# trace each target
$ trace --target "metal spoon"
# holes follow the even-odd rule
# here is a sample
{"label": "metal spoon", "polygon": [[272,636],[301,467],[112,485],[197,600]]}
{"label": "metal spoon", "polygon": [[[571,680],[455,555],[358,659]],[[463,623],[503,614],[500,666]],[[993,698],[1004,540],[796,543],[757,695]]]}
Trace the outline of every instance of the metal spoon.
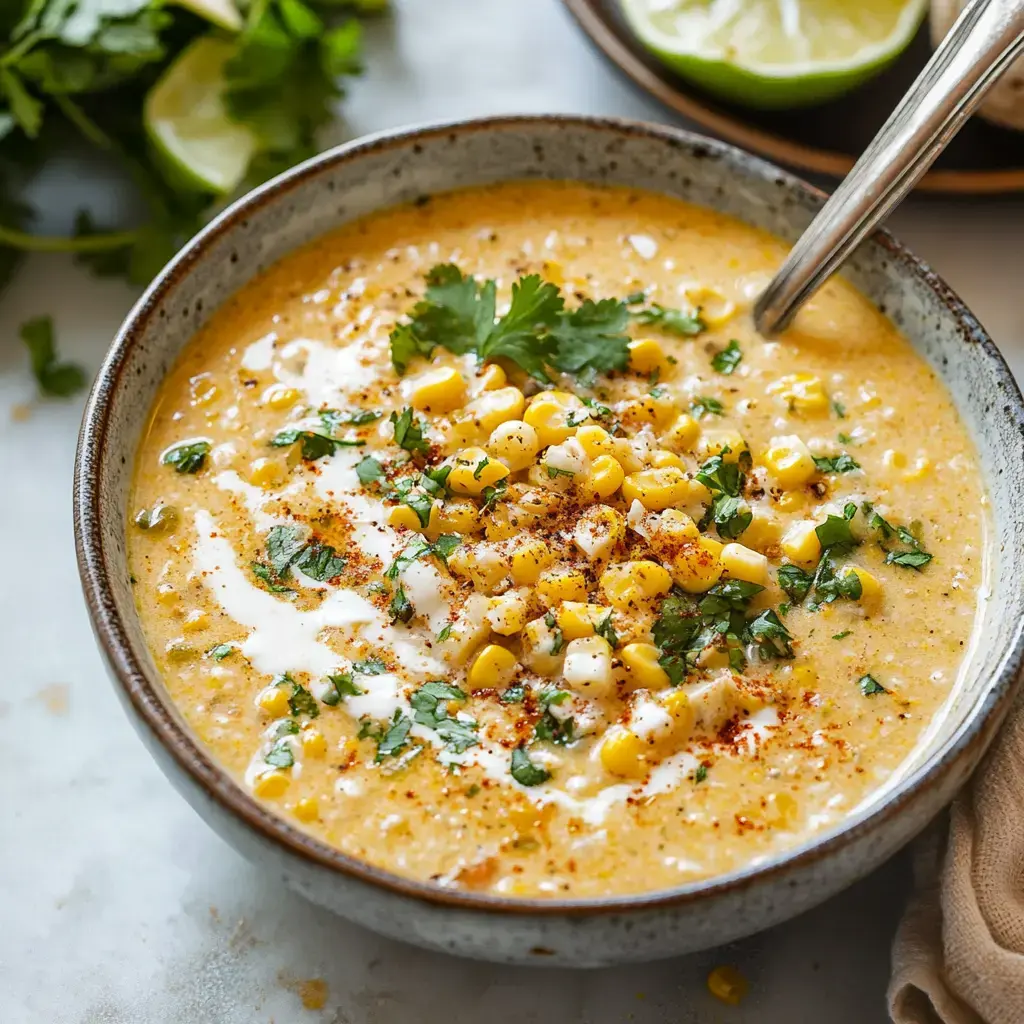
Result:
{"label": "metal spoon", "polygon": [[847,258],[856,247],[897,206],[968,118],[1000,75],[1024,48],[1024,0],[972,0],[878,134],[791,250],[790,254],[754,307],[756,327],[767,338],[785,329],[801,306]]}

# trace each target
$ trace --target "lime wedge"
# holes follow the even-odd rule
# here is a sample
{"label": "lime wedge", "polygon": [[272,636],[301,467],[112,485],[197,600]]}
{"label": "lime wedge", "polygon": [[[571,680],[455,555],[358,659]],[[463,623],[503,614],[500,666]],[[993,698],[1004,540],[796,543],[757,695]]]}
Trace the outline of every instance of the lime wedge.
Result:
{"label": "lime wedge", "polygon": [[768,109],[805,106],[826,101],[852,90],[885,68],[910,44],[928,7],[928,0],[620,0],[629,23],[644,45],[677,73],[713,94],[743,105]]}
{"label": "lime wedge", "polygon": [[235,32],[240,31],[243,26],[244,21],[233,0],[176,0],[177,5],[191,11],[216,26]]}
{"label": "lime wedge", "polygon": [[230,193],[241,183],[257,145],[256,137],[248,128],[229,119],[223,100],[225,82],[224,67],[235,51],[234,43],[217,37],[200,37],[182,52],[150,90],[144,104],[144,123],[147,134],[168,173],[187,187],[220,195]]}

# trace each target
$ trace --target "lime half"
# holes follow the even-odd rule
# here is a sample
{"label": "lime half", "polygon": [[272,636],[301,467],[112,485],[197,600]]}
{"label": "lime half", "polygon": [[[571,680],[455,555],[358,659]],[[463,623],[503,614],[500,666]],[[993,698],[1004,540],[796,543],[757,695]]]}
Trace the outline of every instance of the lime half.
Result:
{"label": "lime half", "polygon": [[788,108],[820,103],[852,90],[885,68],[910,44],[928,7],[928,0],[620,0],[629,23],[645,46],[682,76],[710,92],[742,105],[763,108]]}
{"label": "lime half", "polygon": [[170,174],[191,188],[220,195],[230,193],[242,182],[257,145],[256,137],[248,128],[231,120],[224,105],[223,95],[225,86],[224,67],[235,51],[234,43],[212,36],[198,39],[182,52],[151,89],[145,100],[144,123],[149,138]]}

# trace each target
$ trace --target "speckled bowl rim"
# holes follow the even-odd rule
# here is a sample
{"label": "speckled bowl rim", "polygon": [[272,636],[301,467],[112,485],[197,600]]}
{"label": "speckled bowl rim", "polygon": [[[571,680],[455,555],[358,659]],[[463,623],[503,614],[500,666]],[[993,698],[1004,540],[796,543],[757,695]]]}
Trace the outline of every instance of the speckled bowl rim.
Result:
{"label": "speckled bowl rim", "polygon": [[[701,881],[642,893],[583,899],[515,898],[459,891],[397,875],[345,854],[303,832],[254,799],[185,728],[146,677],[129,640],[104,569],[106,559],[100,523],[100,467],[111,428],[112,394],[132,383],[123,377],[128,357],[159,305],[213,244],[254,211],[328,168],[380,152],[454,134],[527,130],[532,126],[565,125],[625,138],[646,138],[718,157],[724,166],[753,174],[822,202],[826,194],[795,176],[730,145],[679,129],[634,120],[557,114],[500,116],[411,126],[373,134],[326,151],[246,194],[189,241],[158,275],[127,316],[97,376],[85,410],[76,457],[74,484],[74,525],[78,565],[88,609],[99,642],[116,679],[138,717],[176,762],[214,801],[260,835],[306,861],[409,898],[437,906],[514,915],[587,915],[683,906],[751,887],[829,858],[888,821],[965,756],[980,757],[1009,708],[1024,659],[1024,633],[1019,627],[1001,658],[994,682],[965,720],[925,762],[907,775],[882,803],[852,815],[834,829],[758,865]],[[909,274],[924,282],[958,323],[964,343],[978,345],[1005,386],[1004,397],[1018,423],[1024,423],[1024,406],[1018,386],[996,345],[960,299],[932,269],[883,229],[871,237]]]}

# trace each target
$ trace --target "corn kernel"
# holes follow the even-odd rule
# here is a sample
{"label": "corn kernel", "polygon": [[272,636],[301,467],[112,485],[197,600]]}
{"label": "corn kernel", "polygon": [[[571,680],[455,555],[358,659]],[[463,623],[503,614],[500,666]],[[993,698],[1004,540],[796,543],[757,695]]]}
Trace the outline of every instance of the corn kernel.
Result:
{"label": "corn kernel", "polygon": [[466,381],[454,367],[440,367],[426,372],[404,382],[402,388],[413,408],[430,413],[444,413],[449,412],[461,406],[465,400],[467,390]]}
{"label": "corn kernel", "polygon": [[678,411],[673,400],[663,397],[648,396],[644,398],[627,402],[620,407],[619,418],[625,426],[636,428],[642,428],[646,426],[664,427]]}
{"label": "corn kernel", "polygon": [[[481,525],[479,512],[476,506],[470,501],[450,501],[443,504],[437,512],[437,525],[439,533],[454,533],[464,536],[477,532]],[[434,511],[432,508],[431,517],[431,525],[433,527]]]}
{"label": "corn kernel", "polygon": [[[762,550],[777,545],[781,536],[781,522],[772,514],[756,508],[752,510],[752,520],[742,535],[744,545],[757,550]],[[786,494],[793,494],[798,492],[786,492]]]}
{"label": "corn kernel", "polygon": [[816,376],[805,373],[797,373],[783,376],[768,386],[767,393],[776,396],[785,403],[790,411],[814,413],[827,411],[829,407],[829,397],[826,393],[821,379]]}
{"label": "corn kernel", "polygon": [[515,472],[526,468],[531,465],[540,449],[540,443],[536,430],[523,420],[509,420],[495,428],[488,439],[487,448],[492,455],[505,463],[511,471]]}
{"label": "corn kernel", "polygon": [[748,447],[746,442],[738,431],[731,429],[709,429],[704,432],[701,442],[700,450],[705,458],[720,454],[725,462],[737,462],[743,452],[747,451]]}
{"label": "corn kernel", "polygon": [[476,496],[482,494],[485,487],[492,486],[509,475],[509,469],[498,460],[490,458],[482,448],[473,447],[464,450],[455,456],[453,468],[447,479],[447,486],[454,492]]}
{"label": "corn kernel", "polygon": [[574,601],[585,602],[587,597],[587,585],[586,578],[582,572],[575,569],[562,568],[548,570],[540,574],[537,583],[537,594],[547,607],[552,607],[564,601]]}
{"label": "corn kernel", "polygon": [[685,452],[692,451],[700,435],[701,431],[699,424],[691,415],[685,413],[678,416],[666,432],[663,439],[664,443],[679,451]]}
{"label": "corn kernel", "polygon": [[816,523],[811,520],[802,520],[791,525],[782,538],[780,545],[783,554],[793,562],[804,565],[811,565],[817,562],[821,553],[821,545],[816,533]]}
{"label": "corn kernel", "polygon": [[847,565],[840,569],[837,575],[841,577],[856,576],[861,585],[861,594],[858,600],[867,605],[876,603],[883,597],[883,591],[881,585],[876,577],[866,570],[858,566]]}
{"label": "corn kernel", "polygon": [[265,404],[272,409],[276,411],[283,411],[288,409],[295,405],[301,397],[301,393],[297,389],[288,387],[283,388],[275,387],[269,391],[265,399]]}
{"label": "corn kernel", "polygon": [[514,387],[503,387],[492,390],[486,390],[467,403],[457,418],[458,423],[465,427],[471,427],[482,435],[489,436],[500,424],[509,420],[522,419],[525,406],[525,398],[521,390]]}
{"label": "corn kernel", "polygon": [[619,657],[629,676],[629,682],[632,687],[653,690],[663,689],[669,685],[669,676],[659,663],[661,652],[655,645],[647,643],[632,643],[624,646],[619,652]]}
{"label": "corn kernel", "polygon": [[[535,671],[543,675],[553,675],[561,666],[562,660],[561,655],[555,653],[556,645],[555,626],[550,626],[547,620],[549,616],[542,616],[529,622],[522,633],[522,648],[525,661]],[[559,644],[559,651],[563,645]]]}
{"label": "corn kernel", "polygon": [[467,683],[471,690],[502,687],[511,681],[518,667],[518,663],[514,654],[506,648],[493,644],[489,644],[483,648],[474,661],[467,675]]}
{"label": "corn kernel", "polygon": [[794,685],[803,689],[812,688],[817,685],[819,678],[818,672],[810,665],[802,664],[792,666],[790,679]]}
{"label": "corn kernel", "polygon": [[913,467],[902,474],[905,481],[914,481],[924,479],[929,473],[931,469],[931,461],[927,456],[923,456],[916,459]]}
{"label": "corn kernel", "polygon": [[511,555],[511,574],[514,581],[517,585],[529,585],[537,582],[543,570],[554,561],[555,554],[546,543],[538,539],[525,539]]}
{"label": "corn kernel", "polygon": [[629,342],[629,368],[634,372],[645,375],[649,375],[656,372],[660,375],[666,374],[671,367],[663,347],[658,341],[651,339],[640,339]]}
{"label": "corn kernel", "polygon": [[622,495],[628,504],[637,499],[648,511],[660,511],[684,503],[689,496],[690,488],[684,472],[674,466],[660,469],[645,470],[625,476],[622,486]]}
{"label": "corn kernel", "polygon": [[204,611],[198,609],[194,609],[187,614],[182,624],[182,628],[183,632],[199,632],[208,628],[210,624],[210,615]]}
{"label": "corn kernel", "polygon": [[618,491],[624,481],[625,475],[622,466],[612,455],[597,455],[592,462],[586,485],[588,491],[601,501],[610,497]]}
{"label": "corn kernel", "polygon": [[492,599],[486,618],[493,631],[501,635],[510,636],[518,633],[525,628],[527,620],[527,602],[523,595],[513,591]]}
{"label": "corn kernel", "polygon": [[749,983],[736,968],[726,965],[715,967],[709,974],[707,980],[707,986],[710,993],[721,1001],[729,1005],[739,1005],[748,993]]}
{"label": "corn kernel", "polygon": [[667,468],[669,467],[681,469],[685,468],[683,461],[677,454],[667,450],[659,449],[651,452],[649,458],[649,463],[652,468]]}
{"label": "corn kernel", "polygon": [[776,505],[779,510],[783,512],[795,512],[805,509],[808,503],[806,494],[800,491],[787,491],[779,495],[776,500]]}
{"label": "corn kernel", "polygon": [[599,697],[609,695],[614,685],[611,662],[612,658],[612,649],[607,640],[598,636],[591,636],[572,640],[566,646],[562,672],[566,685],[580,690],[587,695]]}
{"label": "corn kernel", "polygon": [[768,581],[768,561],[766,557],[739,543],[727,543],[722,549],[720,557],[723,569],[730,577],[752,583],[766,585]]}
{"label": "corn kernel", "polygon": [[506,505],[499,505],[489,511],[484,524],[484,533],[487,540],[493,542],[498,542],[512,539],[520,533],[520,527],[514,519]]}
{"label": "corn kernel", "polygon": [[271,716],[277,718],[287,716],[290,712],[290,707],[287,695],[281,686],[268,686],[261,691],[257,699],[258,705]]}
{"label": "corn kernel", "polygon": [[633,733],[621,726],[613,726],[607,733],[600,750],[600,756],[603,767],[610,774],[626,778],[642,778],[647,772],[648,768],[645,757],[649,749],[649,745]]}
{"label": "corn kernel", "polygon": [[489,625],[486,620],[486,614],[490,606],[489,599],[483,595],[474,593],[467,598],[457,619],[452,623],[447,637],[437,645],[446,661],[453,665],[462,665],[467,661],[470,655],[489,635]]}
{"label": "corn kernel", "polygon": [[313,729],[304,729],[301,734],[301,744],[304,757],[319,759],[325,757],[327,752],[327,742],[325,737],[319,730]]}
{"label": "corn kernel", "polygon": [[796,489],[807,483],[814,475],[816,471],[814,460],[806,445],[797,435],[786,435],[772,438],[768,448],[763,457],[763,462],[782,489]]}
{"label": "corn kernel", "polygon": [[[424,528],[421,523],[419,516],[411,507],[403,504],[392,507],[388,512],[388,525],[396,529],[403,528],[418,532],[423,532]],[[435,502],[431,509],[428,522],[429,527],[433,527],[438,520],[439,513]]]}
{"label": "corn kernel", "polygon": [[255,486],[265,489],[269,489],[277,486],[285,480],[286,468],[281,460],[274,458],[258,458],[251,463],[249,477],[250,482]]}
{"label": "corn kernel", "polygon": [[560,288],[565,285],[564,267],[559,261],[549,260],[545,260],[542,267],[544,280],[548,281]]}
{"label": "corn kernel", "polygon": [[701,593],[706,591],[717,582],[723,571],[721,559],[722,544],[710,538],[701,536],[696,542],[691,542],[678,552],[672,562],[672,576],[677,585],[688,592]]}
{"label": "corn kernel", "polygon": [[522,417],[537,433],[541,448],[561,443],[574,434],[589,416],[585,406],[579,398],[569,393],[556,391],[546,391],[533,398]]}
{"label": "corn kernel", "polygon": [[612,613],[610,608],[600,605],[574,601],[567,601],[558,606],[555,616],[558,626],[562,631],[564,639],[568,641],[594,635],[596,628]]}
{"label": "corn kernel", "polygon": [[288,789],[290,782],[289,776],[285,772],[276,770],[263,773],[257,777],[253,783],[253,789],[254,795],[262,799],[275,799],[283,795]]}
{"label": "corn kernel", "polygon": [[491,391],[499,389],[503,387],[507,384],[507,376],[503,368],[494,362],[486,365],[480,373],[478,378],[479,388],[482,391]]}
{"label": "corn kernel", "polygon": [[681,689],[673,689],[665,695],[661,701],[662,705],[674,720],[674,732],[689,731],[693,728],[695,716],[692,704],[687,693]]}
{"label": "corn kernel", "polygon": [[191,403],[194,407],[201,407],[209,405],[217,399],[221,393],[219,386],[215,383],[211,374],[203,373],[190,378],[189,383],[190,387]]}
{"label": "corn kernel", "polygon": [[574,529],[573,537],[575,546],[591,561],[607,560],[616,547],[625,540],[626,533],[625,520],[621,513],[607,505],[596,505],[588,508],[580,517]]}
{"label": "corn kernel", "polygon": [[722,326],[734,315],[736,307],[734,302],[729,299],[716,287],[697,284],[685,287],[684,294],[687,300],[693,307],[706,326],[712,328]]}
{"label": "corn kernel", "polygon": [[604,428],[596,424],[589,423],[579,427],[575,435],[577,440],[589,458],[596,460],[600,455],[613,455],[616,447],[615,440]]}
{"label": "corn kernel", "polygon": [[655,562],[647,560],[637,560],[611,566],[602,573],[600,580],[600,589],[612,605],[621,610],[626,610],[665,594],[671,589],[672,577],[668,570]]}
{"label": "corn kernel", "polygon": [[889,468],[902,469],[906,468],[908,460],[905,453],[898,450],[889,449],[884,452],[882,457],[884,465]]}
{"label": "corn kernel", "polygon": [[303,798],[296,803],[294,810],[295,816],[301,821],[308,823],[319,819],[319,808],[318,801],[314,798]]}

